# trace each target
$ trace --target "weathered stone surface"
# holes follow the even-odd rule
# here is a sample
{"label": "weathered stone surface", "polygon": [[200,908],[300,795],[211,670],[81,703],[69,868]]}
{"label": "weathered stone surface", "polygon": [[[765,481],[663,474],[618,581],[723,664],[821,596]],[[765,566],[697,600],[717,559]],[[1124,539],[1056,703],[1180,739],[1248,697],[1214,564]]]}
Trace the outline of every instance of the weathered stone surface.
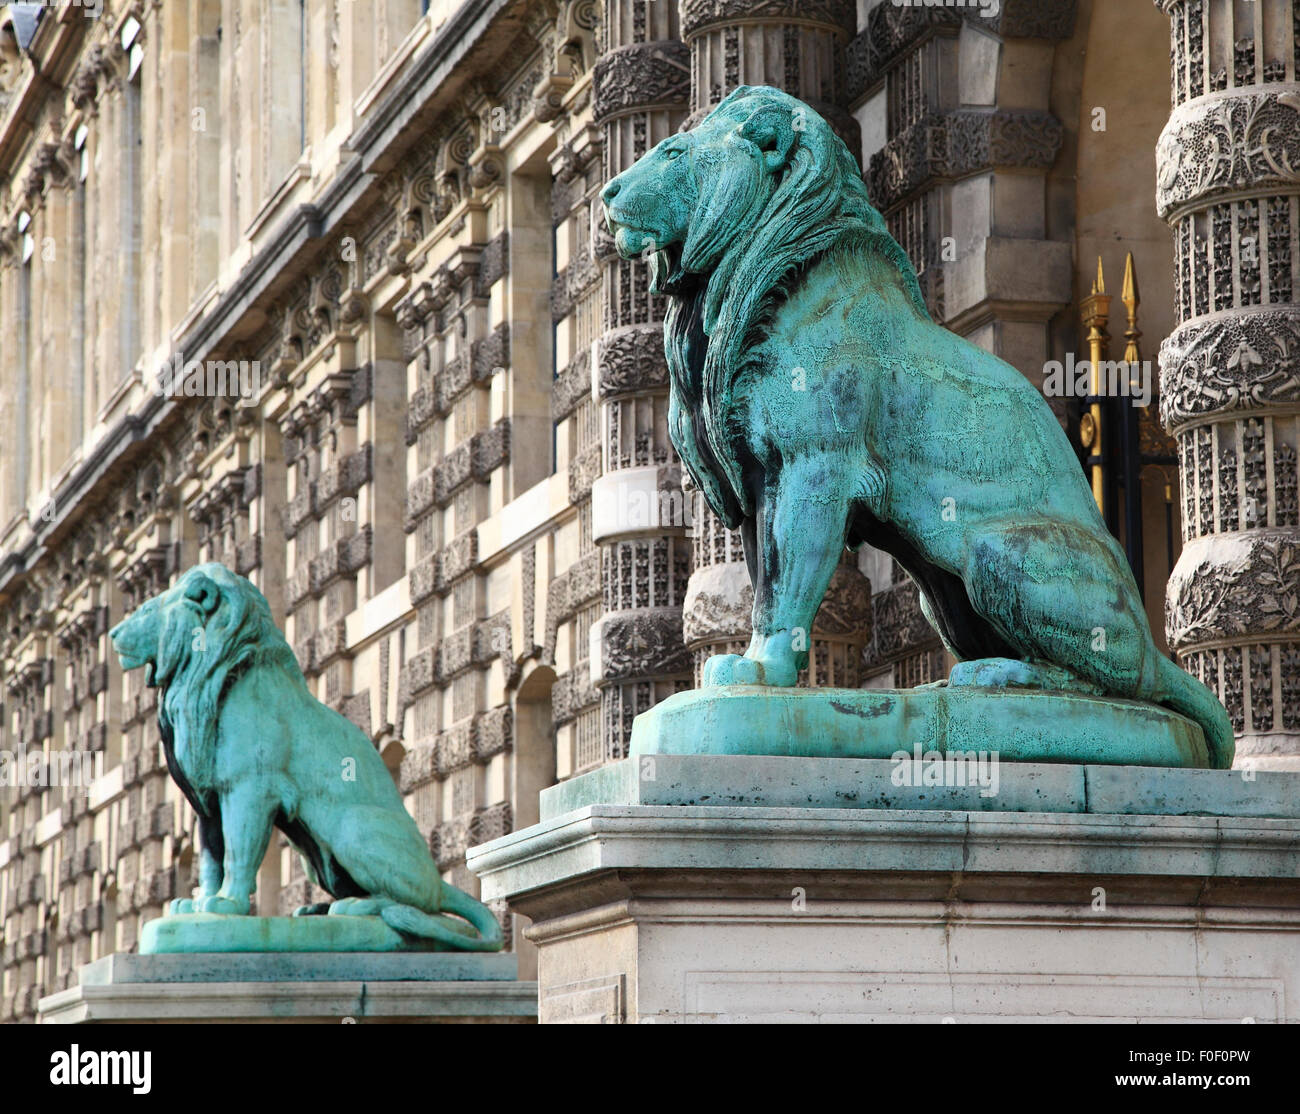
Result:
{"label": "weathered stone surface", "polygon": [[[737,795],[744,804],[586,804],[470,852],[469,865],[481,878],[483,896],[531,919],[529,937],[539,946],[539,1018],[544,1022],[1022,1022],[1060,1016],[1099,1021],[1296,1021],[1300,982],[1300,819],[1259,819],[1253,795],[1232,773],[1084,769],[1116,811],[1057,812],[945,809],[834,807],[838,793],[852,794],[863,779],[833,775],[812,783],[812,807],[791,804],[807,770],[792,778],[758,759],[744,772],[704,758],[688,777],[662,757],[654,765],[670,784],[633,776],[637,795],[688,796]],[[1080,766],[1022,768],[1021,793],[1081,804]],[[1294,817],[1294,786],[1280,792],[1284,816]],[[1188,776],[1223,779],[1214,785],[1174,785]]]}
{"label": "weathered stone surface", "polygon": [[656,755],[652,765],[634,756],[568,780],[541,792],[541,823],[594,805],[732,808],[790,808],[876,811],[881,810],[1165,816],[1215,816],[1300,821],[1300,774],[1262,771],[1247,781],[1239,772],[1038,763],[1000,763],[995,791],[971,778],[968,784],[925,785],[902,782],[895,776],[899,763],[886,759],[729,755]]}

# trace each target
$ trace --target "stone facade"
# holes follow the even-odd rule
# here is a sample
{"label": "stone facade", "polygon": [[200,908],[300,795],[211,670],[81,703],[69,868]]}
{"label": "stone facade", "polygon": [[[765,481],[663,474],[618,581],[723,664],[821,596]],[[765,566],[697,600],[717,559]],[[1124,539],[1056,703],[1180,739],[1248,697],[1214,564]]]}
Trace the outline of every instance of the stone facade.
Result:
{"label": "stone facade", "polygon": [[[475,893],[465,849],[537,821],[537,790],[625,754],[633,716],[691,683],[704,655],[748,640],[741,547],[688,491],[667,438],[661,300],[650,295],[644,265],[616,258],[598,210],[602,183],[744,81],[776,84],[816,104],[860,157],[878,203],[915,261],[935,315],[1040,381],[1043,361],[1078,346],[1076,243],[1084,244],[1086,186],[1105,180],[1084,159],[1082,58],[1105,59],[1088,35],[1124,1],[1004,0],[998,17],[849,0],[304,0],[106,0],[97,19],[74,7],[11,4],[0,8],[0,709],[0,751],[93,756],[92,785],[0,787],[0,1020],[32,1020],[39,998],[70,986],[81,963],[134,947],[142,923],[195,883],[194,818],[161,763],[154,691],[117,665],[106,631],[193,562],[218,559],[252,579],[271,601],[316,694],[362,727],[387,762],[446,876]],[[908,582],[882,554],[864,553],[844,563],[814,630],[814,682],[912,685],[942,676],[946,664]],[[1286,538],[1283,452],[1295,433],[1270,407],[1284,402],[1283,332],[1272,331],[1239,409],[1206,425],[1177,389],[1163,404],[1187,446],[1234,429],[1239,493],[1251,493],[1257,457],[1269,500],[1269,530],[1231,530],[1247,546]],[[283,845],[270,853],[259,878],[258,908],[278,912],[319,897]],[[1251,639],[1268,645],[1277,730],[1300,675],[1281,626],[1250,619]],[[247,371],[237,392],[160,393],[158,371],[194,361]],[[1179,649],[1225,656],[1213,606],[1180,594]],[[1257,170],[1265,271],[1282,249],[1279,196],[1294,219],[1294,188]],[[1213,219],[1216,190],[1175,171],[1160,195],[1173,220]],[[1288,54],[1281,84],[1262,89],[1261,127],[1283,110],[1295,67]],[[1163,78],[1137,65],[1132,100],[1163,102]],[[1285,315],[1272,270],[1252,322]],[[1144,274],[1168,271],[1165,239],[1138,257]],[[1279,549],[1249,566],[1285,577],[1290,557]],[[1148,605],[1159,612],[1164,571],[1148,569]],[[1233,78],[1222,110],[1251,113]],[[531,945],[513,932],[522,978],[530,975]],[[1246,441],[1248,416],[1258,417],[1264,449]],[[1259,607],[1289,606],[1287,593],[1263,594]]]}

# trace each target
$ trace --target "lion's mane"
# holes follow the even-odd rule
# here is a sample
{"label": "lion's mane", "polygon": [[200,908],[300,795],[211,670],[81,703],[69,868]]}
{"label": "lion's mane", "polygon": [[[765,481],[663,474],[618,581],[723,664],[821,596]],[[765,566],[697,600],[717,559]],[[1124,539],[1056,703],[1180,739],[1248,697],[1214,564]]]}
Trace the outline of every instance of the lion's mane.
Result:
{"label": "lion's mane", "polygon": [[763,108],[776,108],[799,120],[788,165],[777,176],[758,169],[755,159],[702,174],[699,199],[685,244],[659,253],[652,259],[653,289],[671,296],[664,330],[671,386],[669,422],[672,436],[692,476],[718,514],[732,527],[752,512],[736,459],[719,418],[725,411],[733,380],[745,365],[745,354],[762,336],[762,327],[797,278],[831,249],[845,248],[892,263],[917,312],[929,318],[914,268],[871,202],[854,157],[824,119],[791,96],[773,88],[741,86],[722,101],[698,127],[739,126]]}
{"label": "lion's mane", "polygon": [[[265,666],[282,672],[286,686],[306,686],[294,653],[275,624],[267,600],[255,587],[220,564],[208,563],[189,569],[169,597],[162,615],[155,680],[163,690],[159,706],[159,723],[170,750],[183,757],[189,786],[181,782],[195,807],[206,815],[212,811],[204,790],[213,784],[218,723],[222,702],[230,685],[252,667]],[[202,575],[215,586],[220,599],[210,614],[185,594],[185,587]]]}

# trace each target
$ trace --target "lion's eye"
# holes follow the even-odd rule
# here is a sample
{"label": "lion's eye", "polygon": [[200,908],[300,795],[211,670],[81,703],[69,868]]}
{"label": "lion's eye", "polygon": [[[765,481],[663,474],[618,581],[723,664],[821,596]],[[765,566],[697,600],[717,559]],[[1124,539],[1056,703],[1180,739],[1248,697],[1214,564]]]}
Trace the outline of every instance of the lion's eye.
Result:
{"label": "lion's eye", "polygon": [[674,159],[684,152],[682,148],[670,148],[665,151],[664,155],[666,159]]}

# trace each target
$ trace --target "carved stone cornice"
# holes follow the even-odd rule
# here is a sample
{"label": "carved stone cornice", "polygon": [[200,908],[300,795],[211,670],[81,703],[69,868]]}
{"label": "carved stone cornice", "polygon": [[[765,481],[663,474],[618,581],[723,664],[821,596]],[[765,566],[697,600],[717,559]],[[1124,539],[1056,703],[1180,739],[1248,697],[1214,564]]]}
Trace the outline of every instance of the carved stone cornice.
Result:
{"label": "carved stone cornice", "polygon": [[1295,192],[1300,185],[1300,83],[1275,84],[1263,91],[1256,87],[1228,90],[1197,97],[1173,110],[1157,145],[1157,211],[1164,220],[1181,209],[1203,206],[1220,194]]}
{"label": "carved stone cornice", "polygon": [[904,130],[871,158],[868,179],[873,203],[884,212],[935,180],[951,180],[993,168],[1048,169],[1054,163],[1063,139],[1063,126],[1051,113],[1033,110],[961,110],[943,115],[931,115]]}
{"label": "carved stone cornice", "polygon": [[1189,422],[1217,414],[1274,407],[1294,410],[1300,403],[1300,364],[1296,363],[1300,346],[1300,306],[1277,306],[1244,311],[1232,310],[1194,320],[1180,327],[1161,344],[1160,418],[1163,425],[1172,432]]}
{"label": "carved stone cornice", "polygon": [[689,48],[679,40],[631,44],[606,53],[597,63],[594,72],[594,118],[599,122],[631,112],[655,108],[688,106],[691,92],[691,73]]}
{"label": "carved stone cornice", "polygon": [[1300,641],[1300,540],[1293,529],[1259,529],[1198,539],[1186,545],[1170,578],[1166,598],[1166,625],[1170,646],[1180,651],[1222,643],[1240,646],[1242,642]]}

